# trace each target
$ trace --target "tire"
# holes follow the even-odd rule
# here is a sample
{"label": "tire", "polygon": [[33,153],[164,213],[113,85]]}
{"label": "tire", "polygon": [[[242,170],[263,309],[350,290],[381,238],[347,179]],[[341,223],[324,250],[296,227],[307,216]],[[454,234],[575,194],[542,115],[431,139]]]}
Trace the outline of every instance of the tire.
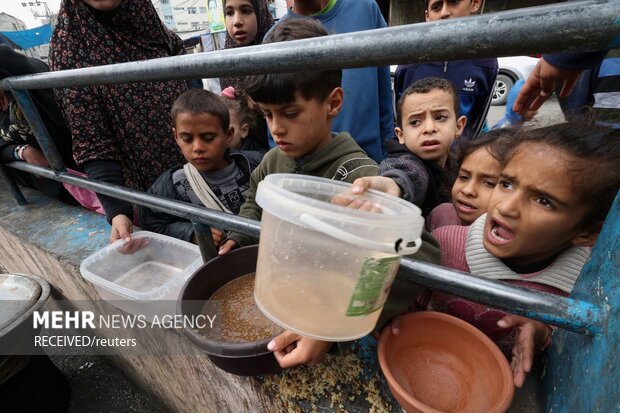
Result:
{"label": "tire", "polygon": [[514,80],[509,76],[501,73],[497,75],[494,87],[493,95],[492,99],[491,104],[495,106],[505,104],[509,93],[514,84]]}

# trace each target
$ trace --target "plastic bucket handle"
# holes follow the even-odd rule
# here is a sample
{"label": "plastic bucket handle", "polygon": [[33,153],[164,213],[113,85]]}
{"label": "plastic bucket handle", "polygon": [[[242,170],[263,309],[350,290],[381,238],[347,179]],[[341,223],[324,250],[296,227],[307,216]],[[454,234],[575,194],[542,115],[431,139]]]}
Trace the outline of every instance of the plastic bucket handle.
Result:
{"label": "plastic bucket handle", "polygon": [[390,254],[410,255],[418,251],[422,243],[421,237],[412,242],[414,246],[409,246],[411,242],[404,243],[401,238],[393,243],[382,243],[369,240],[363,238],[349,233],[327,223],[307,213],[302,213],[299,218],[302,223],[312,229],[347,243],[363,247],[367,249]]}

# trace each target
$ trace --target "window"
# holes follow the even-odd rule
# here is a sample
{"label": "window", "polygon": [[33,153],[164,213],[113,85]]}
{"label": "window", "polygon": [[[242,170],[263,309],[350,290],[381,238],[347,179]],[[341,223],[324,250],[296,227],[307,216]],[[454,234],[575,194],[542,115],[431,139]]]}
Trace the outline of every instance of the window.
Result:
{"label": "window", "polygon": [[161,0],[161,4],[169,4],[169,0]]}
{"label": "window", "polygon": [[199,7],[199,12],[201,13],[205,13],[207,12],[207,8],[205,7]]}
{"label": "window", "polygon": [[168,16],[164,16],[164,20],[168,21],[172,21],[173,20],[173,16],[172,16],[166,15]]}
{"label": "window", "polygon": [[188,14],[197,14],[197,8],[195,7],[188,7],[187,10]]}
{"label": "window", "polygon": [[173,10],[178,11],[182,11],[186,9],[183,7],[173,7]]}
{"label": "window", "polygon": [[198,22],[191,22],[191,27],[196,28],[198,28],[200,25],[200,23]]}

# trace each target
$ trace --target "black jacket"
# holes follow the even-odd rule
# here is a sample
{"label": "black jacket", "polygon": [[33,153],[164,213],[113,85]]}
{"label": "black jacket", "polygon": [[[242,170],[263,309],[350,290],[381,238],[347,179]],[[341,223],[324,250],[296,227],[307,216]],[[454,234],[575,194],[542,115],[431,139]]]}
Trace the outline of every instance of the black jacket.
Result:
{"label": "black jacket", "polygon": [[[194,232],[193,226],[190,220],[140,206],[138,210],[139,221],[142,229],[166,235],[190,242]],[[149,189],[147,193],[166,198],[183,201],[177,191],[172,180],[173,173],[183,167],[179,166],[167,171],[158,178]],[[227,155],[231,161],[235,162],[242,172],[249,177],[261,160],[261,155],[257,152],[229,150]]]}
{"label": "black jacket", "polygon": [[451,179],[448,171],[434,162],[423,160],[409,151],[405,145],[400,144],[396,139],[386,141],[386,148],[389,156],[380,163],[380,175],[394,180],[401,189],[403,199],[420,207],[423,216],[427,217],[434,207],[445,202],[450,202]]}
{"label": "black jacket", "polygon": [[[79,169],[75,163],[72,154],[72,144],[71,135],[61,112],[54,98],[53,91],[49,89],[30,90],[30,95],[47,129],[50,136],[66,166],[75,169]],[[0,80],[8,77],[40,73],[49,71],[49,67],[41,60],[29,57],[17,52],[5,45],[0,45]],[[13,150],[16,145],[24,142],[9,143],[0,139],[0,164],[8,163],[13,161]],[[39,144],[32,135],[26,143],[40,149]],[[1,122],[8,122],[8,117],[2,116]]]}

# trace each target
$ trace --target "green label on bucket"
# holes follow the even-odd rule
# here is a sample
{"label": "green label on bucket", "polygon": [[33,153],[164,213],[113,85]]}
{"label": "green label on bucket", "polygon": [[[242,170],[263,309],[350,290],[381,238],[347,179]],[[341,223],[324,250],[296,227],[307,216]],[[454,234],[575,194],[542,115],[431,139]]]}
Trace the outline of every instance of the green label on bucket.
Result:
{"label": "green label on bucket", "polygon": [[366,259],[362,266],[359,279],[354,289],[346,314],[346,316],[365,316],[375,311],[383,306],[387,297],[391,285],[400,261],[400,256],[378,259]]}

